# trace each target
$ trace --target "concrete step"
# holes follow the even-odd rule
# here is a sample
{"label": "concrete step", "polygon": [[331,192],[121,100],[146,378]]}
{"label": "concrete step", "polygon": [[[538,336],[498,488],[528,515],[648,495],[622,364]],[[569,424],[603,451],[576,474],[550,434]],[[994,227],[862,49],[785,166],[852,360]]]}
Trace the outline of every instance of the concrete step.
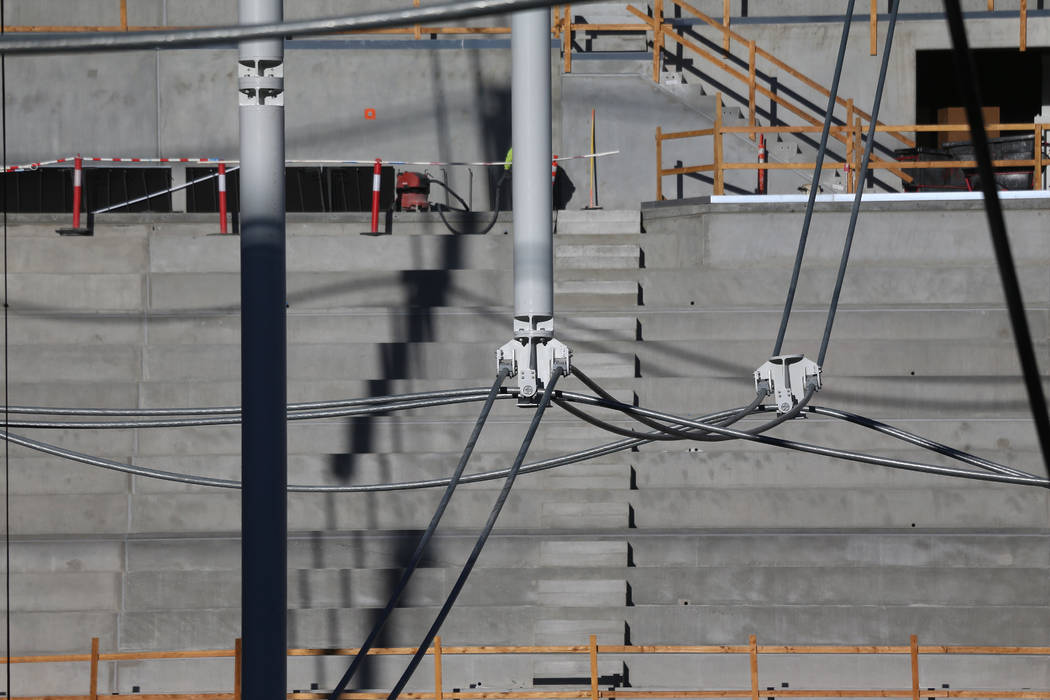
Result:
{"label": "concrete step", "polygon": [[993,529],[1041,528],[1046,520],[1047,496],[1034,490],[1008,486],[966,485],[931,478],[926,487],[878,488],[690,488],[642,490],[632,493],[630,498],[636,528],[733,528],[748,527],[771,528],[955,528],[978,527]]}
{"label": "concrete step", "polygon": [[902,605],[786,606],[764,605],[745,605],[729,608],[700,605],[676,606],[637,606],[627,609],[625,616],[631,628],[632,642],[636,644],[704,644],[742,644],[741,629],[763,630],[760,640],[768,644],[851,644],[850,640],[865,639],[877,644],[902,644],[900,630],[922,629],[930,639],[958,639],[960,644],[977,644],[979,640],[1009,640],[1016,645],[1037,645],[1042,632],[1050,622],[1050,611],[1044,606],[951,607]]}
{"label": "concrete step", "polygon": [[1046,585],[1031,585],[1046,569],[932,568],[910,566],[896,567],[788,567],[770,566],[724,567],[669,567],[654,569],[632,569],[628,572],[634,604],[639,605],[743,605],[747,604],[810,605],[911,605],[919,606],[1016,605],[1046,605],[1050,598]]}
{"label": "concrete step", "polygon": [[[290,309],[303,310],[392,306],[399,307],[437,307],[441,306],[486,307],[492,299],[512,299],[513,276],[504,271],[486,270],[359,271],[354,273],[334,272],[290,272],[287,276],[287,301]],[[234,273],[187,273],[153,273],[150,282],[150,310],[155,311],[230,311],[239,308],[240,288],[239,275]]]}
{"label": "concrete step", "polygon": [[[355,508],[336,508],[317,495],[289,495],[289,528],[293,530],[394,530],[424,527],[428,524],[441,493],[413,493],[354,495]],[[512,492],[497,524],[500,529],[550,529],[591,530],[603,527],[625,527],[629,518],[627,498],[613,490],[595,490],[585,493],[573,493],[571,503],[558,503],[548,491],[517,490]],[[134,533],[178,532],[189,533],[234,531],[239,527],[238,495],[210,493],[135,494],[124,501],[123,527]],[[494,502],[492,491],[463,489],[444,516],[443,527],[477,529],[482,525]],[[30,534],[70,533],[61,523],[30,528],[35,523],[16,521],[12,524],[25,525],[18,531]],[[26,497],[27,506],[42,497]],[[59,497],[48,497],[55,503]]]}
{"label": "concrete step", "polygon": [[[356,233],[337,232],[290,235],[287,241],[287,268],[289,272],[329,272],[342,273],[414,270],[499,269],[507,271],[512,269],[513,237],[495,233],[478,236],[421,235],[415,236],[361,236]],[[239,237],[176,233],[165,233],[151,236],[149,255],[149,270],[153,273],[167,273],[238,272],[240,267]],[[321,232],[330,227],[320,227]]]}
{"label": "concrete step", "polygon": [[[863,305],[882,307],[889,305],[948,305],[965,306],[1002,304],[1002,294],[997,271],[993,265],[936,267],[879,265],[853,267],[839,299],[842,306]],[[783,269],[775,274],[758,274],[753,270],[711,269],[701,275],[685,271],[656,271],[647,269],[639,271],[645,306],[658,307],[773,307],[782,301],[791,273]],[[798,305],[828,305],[834,286],[835,270],[826,267],[803,271],[794,301]],[[1025,299],[1038,307],[1050,301],[1050,282],[1043,273],[1044,266],[1020,264],[1017,271]]]}
{"label": "concrete step", "polygon": [[539,561],[540,566],[557,567],[564,569],[596,567],[627,566],[629,562],[629,547],[626,540],[586,539],[564,540],[540,542]]}
{"label": "concrete step", "polygon": [[[288,546],[288,570],[331,569],[346,570],[400,569],[408,564],[422,534],[421,530],[406,529],[391,531],[342,531],[330,529],[326,531],[290,531]],[[174,537],[140,537],[127,542],[127,572],[194,571],[204,572],[237,569],[240,558],[240,535],[236,533],[207,533]],[[558,563],[544,563],[544,547],[558,547],[560,543],[581,541],[581,535],[554,535],[542,538],[522,537],[516,533],[493,532],[478,560],[476,568],[528,569],[539,565],[553,567]],[[459,530],[440,527],[426,549],[420,565],[425,568],[460,568],[474,547],[478,533],[476,527]],[[23,545],[25,552],[41,557],[50,552],[75,554],[75,541],[68,541],[45,548],[35,542]],[[596,567],[619,567],[624,565],[622,559],[593,560]],[[38,565],[40,571],[51,570]]]}
{"label": "concrete step", "polygon": [[557,607],[607,607],[627,604],[628,597],[626,581],[621,577],[608,579],[595,578],[596,572],[589,574],[585,579],[575,578],[538,578],[536,582],[536,601],[539,605]]}
{"label": "concrete step", "polygon": [[639,302],[640,288],[638,282],[631,280],[616,281],[612,280],[589,281],[581,280],[555,281],[555,302],[559,309],[564,307],[586,309],[599,308],[633,309]]}
{"label": "concrete step", "polygon": [[623,608],[611,607],[605,610],[583,609],[566,609],[559,615],[550,610],[542,609],[537,611],[537,616],[534,627],[537,639],[546,640],[544,644],[559,645],[581,645],[589,643],[589,635],[596,635],[598,644],[620,645],[628,642],[627,627],[624,621]]}
{"label": "concrete step", "polygon": [[637,234],[641,232],[641,215],[639,210],[567,210],[558,212],[557,223],[557,234]]}
{"label": "concrete step", "polygon": [[[621,569],[583,569],[561,573],[557,570],[519,567],[514,569],[479,568],[473,572],[457,601],[457,606],[470,607],[549,605],[559,607],[623,605],[626,587]],[[125,611],[148,611],[235,608],[240,606],[240,571],[234,568],[226,571],[144,571],[129,573],[125,580]],[[382,610],[401,579],[401,569],[294,569],[287,576],[289,609],[346,608]],[[440,608],[460,572],[461,563],[439,568],[431,567],[416,569],[398,603],[399,608]],[[41,575],[26,575],[20,582],[26,586]]]}
{"label": "concrete step", "polygon": [[[494,370],[494,345],[490,343],[422,343],[396,344],[336,345],[291,345],[288,349],[288,377],[293,380],[348,379],[404,379],[412,377],[428,377],[454,379],[484,378]],[[172,345],[147,348],[142,361],[145,381],[236,379],[239,374],[240,355],[232,346]],[[599,352],[599,342],[581,341],[576,345],[581,360],[596,368],[600,376],[624,376],[633,376],[634,358],[633,353]],[[130,348],[124,362],[111,371],[126,380],[120,370],[127,374],[137,358],[135,350]],[[32,353],[36,346],[22,346],[21,352]],[[40,369],[47,369],[50,364],[39,363]],[[112,363],[122,358],[113,353]],[[69,365],[57,362],[60,367]],[[71,363],[74,368],[82,365]]]}
{"label": "concrete step", "polygon": [[1043,546],[1042,533],[919,531],[910,529],[888,532],[840,531],[825,530],[801,532],[758,530],[750,532],[736,531],[682,531],[677,533],[632,531],[629,538],[634,565],[638,567],[689,566],[723,568],[773,567],[838,568],[844,571],[854,567],[987,568],[994,570],[1020,565],[1042,567],[1050,565],[1050,552]]}
{"label": "concrete step", "polygon": [[[889,334],[906,341],[934,339],[961,341],[1000,339],[1006,340],[1011,334],[1006,308],[910,308],[840,309],[836,314],[833,340],[885,340]],[[639,310],[638,320],[642,337],[647,341],[704,339],[749,340],[771,343],[779,326],[782,310],[764,309],[726,310],[693,308],[674,310]],[[822,336],[827,318],[827,309],[800,308],[792,310],[786,343],[813,343]],[[1048,315],[1046,309],[1029,309],[1027,318],[1033,337],[1043,338],[1047,336]]]}
{"label": "concrete step", "polygon": [[563,245],[555,248],[555,265],[562,268],[579,269],[635,269],[639,266],[641,253],[637,245]]}

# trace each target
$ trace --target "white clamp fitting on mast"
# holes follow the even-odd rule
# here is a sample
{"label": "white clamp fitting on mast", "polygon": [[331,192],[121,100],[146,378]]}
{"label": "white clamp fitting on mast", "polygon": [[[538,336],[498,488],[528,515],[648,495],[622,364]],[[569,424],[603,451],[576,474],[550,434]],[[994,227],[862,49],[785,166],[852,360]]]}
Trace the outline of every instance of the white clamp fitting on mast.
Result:
{"label": "white clamp fitting on mast", "polygon": [[821,389],[821,367],[801,354],[775,356],[760,366],[754,373],[756,391],[761,391],[764,387],[774,398],[778,413],[787,413],[803,398],[811,386],[815,390]]}
{"label": "white clamp fitting on mast", "polygon": [[517,376],[521,399],[532,399],[540,389],[548,384],[555,367],[561,367],[566,374],[571,373],[571,350],[564,344],[553,338],[553,318],[533,324],[523,319],[515,319],[514,324],[515,339],[501,346],[496,352],[497,369],[508,368],[512,374]]}

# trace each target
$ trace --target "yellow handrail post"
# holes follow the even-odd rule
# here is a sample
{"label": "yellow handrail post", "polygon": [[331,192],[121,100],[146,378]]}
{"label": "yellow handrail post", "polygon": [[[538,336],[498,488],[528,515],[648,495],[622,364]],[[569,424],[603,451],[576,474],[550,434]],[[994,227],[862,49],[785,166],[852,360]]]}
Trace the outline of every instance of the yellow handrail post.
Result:
{"label": "yellow handrail post", "polygon": [[655,134],[656,148],[656,201],[663,201],[662,186],[662,128],[657,125]]}
{"label": "yellow handrail post", "polygon": [[[422,29],[420,24],[416,23],[413,27],[413,35],[416,40],[420,39],[422,35]],[[420,0],[413,0],[413,7],[420,7]]]}
{"label": "yellow handrail post", "polygon": [[242,692],[242,647],[243,643],[242,638],[236,638],[234,648],[234,683],[233,700],[241,700]]}
{"label": "yellow handrail post", "polygon": [[1043,185],[1042,169],[1043,165],[1043,141],[1044,129],[1042,124],[1036,123],[1034,129],[1034,142],[1035,150],[1034,155],[1033,190],[1043,190]]}
{"label": "yellow handrail post", "polygon": [[441,640],[440,636],[435,636],[433,644],[434,654],[435,688],[435,700],[443,700],[442,657],[442,653]]}
{"label": "yellow handrail post", "polygon": [[987,8],[989,12],[994,10],[994,0],[988,0]]}
{"label": "yellow handrail post", "polygon": [[877,13],[877,4],[878,0],[870,0],[870,18],[869,23],[870,45],[870,56],[876,56],[878,52],[877,41],[877,24],[878,20]]}
{"label": "yellow handrail post", "polygon": [[592,634],[589,641],[590,650],[590,666],[591,700],[599,700],[599,695],[598,684],[599,680],[598,673],[598,657],[597,636]]}
{"label": "yellow handrail post", "polygon": [[912,686],[912,700],[919,700],[919,671],[917,635],[913,634],[910,637],[911,674]]}
{"label": "yellow handrail post", "polygon": [[715,121],[713,137],[714,141],[713,154],[714,152],[714,195],[724,195],[723,147],[722,139],[723,107],[722,94],[718,92],[716,99]]}
{"label": "yellow handrail post", "polygon": [[759,700],[758,670],[758,651],[757,638],[755,634],[750,634],[749,639],[750,671],[751,687],[751,700]]}
{"label": "yellow handrail post", "polygon": [[724,37],[723,42],[723,51],[726,55],[730,52],[731,46],[730,19],[730,0],[723,0],[723,33]]}
{"label": "yellow handrail post", "polygon": [[[748,42],[749,54],[749,113],[748,122],[749,126],[754,127],[756,123],[756,45],[754,39]],[[750,137],[752,141],[756,140],[756,133],[752,131]]]}
{"label": "yellow handrail post", "polygon": [[122,31],[127,31],[128,29],[127,4],[127,0],[120,0],[120,26]]}
{"label": "yellow handrail post", "polygon": [[571,8],[568,4],[563,7],[562,23],[563,70],[566,74],[571,73],[572,61],[572,23]]}
{"label": "yellow handrail post", "polygon": [[98,700],[98,675],[99,653],[99,638],[93,637],[91,641],[90,674],[89,700]]}
{"label": "yellow handrail post", "polygon": [[662,57],[662,51],[664,43],[663,10],[663,0],[653,0],[653,15],[652,20],[653,42],[653,81],[659,83],[660,79],[660,72]]}
{"label": "yellow handrail post", "polygon": [[1027,0],[1020,0],[1020,26],[1019,49],[1022,52],[1026,51],[1027,33]]}

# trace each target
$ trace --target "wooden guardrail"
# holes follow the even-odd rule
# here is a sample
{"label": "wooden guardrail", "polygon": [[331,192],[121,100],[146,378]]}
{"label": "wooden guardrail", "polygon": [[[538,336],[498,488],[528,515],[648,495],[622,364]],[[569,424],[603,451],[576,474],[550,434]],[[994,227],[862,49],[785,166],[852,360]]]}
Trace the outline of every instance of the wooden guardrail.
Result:
{"label": "wooden guardrail", "polygon": [[[1050,700],[1050,689],[1012,688],[970,690],[954,688],[922,689],[919,672],[919,656],[1017,656],[1050,657],[1050,647],[918,645],[917,635],[911,635],[908,645],[759,645],[755,635],[750,635],[747,645],[598,645],[596,635],[591,635],[587,645],[542,646],[443,646],[438,636],[427,653],[434,658],[434,690],[401,693],[406,700],[504,700],[546,698],[592,700],[610,699],[713,698],[847,698],[985,698],[1031,700]],[[239,638],[232,649],[198,651],[100,652],[98,638],[93,638],[90,653],[0,658],[1,663],[26,664],[85,662],[89,664],[88,693],[83,695],[13,696],[10,700],[98,700],[100,694],[106,697],[133,697],[139,700],[241,700],[240,678],[242,647]],[[517,654],[587,656],[590,662],[589,688],[579,690],[445,690],[443,682],[443,657],[460,655],[513,655]],[[620,688],[599,689],[598,661],[601,654],[623,655],[736,655],[749,657],[749,682],[736,689],[695,689],[647,690]],[[870,689],[762,689],[759,685],[759,658],[764,655],[897,655],[910,657],[910,683],[907,687]],[[232,691],[201,693],[100,693],[98,686],[99,664],[104,662],[233,658]],[[288,649],[288,657],[354,656],[359,649]],[[387,692],[347,691],[341,697],[347,700],[385,700]],[[409,647],[371,649],[369,655],[412,655],[416,649]],[[327,692],[288,692],[287,697],[293,700],[320,700],[327,697]]]}
{"label": "wooden guardrail", "polygon": [[[724,194],[724,179],[726,170],[813,170],[817,164],[809,162],[727,162],[724,158],[723,138],[727,134],[799,134],[820,132],[821,126],[725,126],[721,119],[721,99],[719,95],[714,127],[707,129],[664,133],[660,127],[656,127],[656,200],[664,200],[662,182],[665,176],[708,172],[712,173],[714,195]],[[987,131],[1020,132],[1032,132],[1034,140],[1032,158],[1000,160],[993,161],[993,167],[1033,168],[1033,189],[1038,190],[1043,188],[1043,169],[1050,160],[1045,154],[1044,135],[1046,125],[1037,123],[986,124]],[[853,125],[830,127],[846,145],[846,161],[824,161],[823,167],[846,169],[846,192],[856,192],[864,147],[862,138],[866,131],[860,119],[855,117]],[[713,163],[663,168],[663,141],[710,136],[713,140]],[[976,161],[950,160],[903,162],[878,159],[873,155],[869,163],[869,171],[888,170],[910,183],[913,178],[901,170],[936,168],[977,168]],[[967,124],[938,125],[880,125],[875,126],[878,133],[970,132]]]}
{"label": "wooden guardrail", "polygon": [[[814,114],[808,106],[798,104],[766,86],[757,76],[759,71],[758,59],[767,63],[783,75],[792,77],[824,98],[830,97],[830,91],[818,82],[731,29],[726,13],[721,23],[684,0],[667,0],[722,34],[724,57],[707,50],[666,22],[663,0],[653,0],[653,12],[651,16],[632,6],[627,6],[630,12],[648,23],[654,36],[653,67],[653,80],[659,82],[661,51],[669,40],[676,42],[747,87],[749,125],[754,125],[757,112],[756,96],[760,94],[812,125],[822,124],[824,114]],[[734,46],[734,42],[747,48],[747,73],[729,63],[728,57]],[[849,117],[859,116],[866,122],[871,120],[871,115],[853,105],[849,99],[836,95],[836,104],[851,111]],[[913,147],[915,142],[903,134],[893,134],[897,139],[908,147]]]}

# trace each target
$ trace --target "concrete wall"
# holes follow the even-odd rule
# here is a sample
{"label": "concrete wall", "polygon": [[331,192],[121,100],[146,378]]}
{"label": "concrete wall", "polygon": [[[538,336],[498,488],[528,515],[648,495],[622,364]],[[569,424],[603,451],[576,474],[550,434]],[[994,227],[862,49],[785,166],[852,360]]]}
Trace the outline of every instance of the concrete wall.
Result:
{"label": "concrete wall", "polygon": [[[1047,624],[1050,508],[1046,492],[891,471],[736,443],[699,447],[671,442],[521,479],[444,635],[445,643],[583,643],[592,632],[606,643],[743,643],[751,632],[767,643],[904,644],[909,633],[935,644],[1041,644]],[[94,238],[57,238],[58,218],[14,218],[9,229],[9,388],[12,404],[125,407],[226,405],[238,402],[237,238],[216,236],[206,218],[101,216]],[[747,402],[753,369],[766,358],[780,311],[801,212],[798,205],[747,207],[695,203],[633,212],[559,213],[556,253],[558,333],[575,350],[575,362],[624,399],[694,414]],[[123,476],[13,447],[11,455],[13,652],[83,651],[96,635],[105,649],[228,648],[239,627],[237,494]],[[869,205],[865,209],[818,401],[869,415],[996,460],[1040,472],[1040,460],[981,214],[974,203]],[[289,399],[302,401],[486,384],[494,349],[509,333],[510,222],[483,236],[448,236],[431,215],[397,215],[391,237],[360,237],[364,217],[293,217],[289,230]],[[293,646],[350,646],[360,641],[432,512],[438,493],[413,491],[398,494],[290,495],[289,628]],[[303,483],[365,483],[433,477],[447,472],[472,425],[474,405],[378,417],[291,424],[290,481]],[[169,430],[26,430],[31,437],[123,462],[236,479],[240,436],[234,426]],[[499,484],[464,486],[382,644],[410,645],[422,634],[454,577]],[[821,204],[785,350],[815,354],[846,212],[842,204]],[[1032,202],[1007,204],[1008,220],[1041,365],[1047,365],[1046,209]],[[736,660],[673,661],[628,656],[603,661],[602,674],[628,674],[633,687],[736,687],[748,683]],[[223,661],[192,667],[124,663],[107,665],[101,687],[107,691],[224,689],[232,672]],[[895,676],[898,661],[763,664],[763,685],[907,684]],[[528,687],[545,679],[586,675],[569,660],[522,659],[503,665],[474,662],[445,670],[449,686]],[[922,683],[1047,686],[1050,663],[959,666],[931,658]],[[793,439],[922,461],[930,454],[813,416],[777,432]],[[502,467],[519,442],[527,415],[500,403],[479,445],[471,471]],[[608,436],[558,411],[546,420],[530,460],[609,441]],[[73,693],[84,682],[81,666],[46,675],[15,667],[16,692]],[[291,687],[330,686],[342,670],[338,658],[294,666]],[[388,685],[400,667],[391,661],[374,665],[361,685]]]}
{"label": "concrete wall", "polygon": [[[491,161],[502,159],[509,144],[509,39],[498,38],[422,41],[374,36],[290,42],[286,58],[288,158]],[[28,162],[81,153],[105,156],[236,157],[237,127],[233,50],[198,50],[116,55],[85,54],[74,57],[13,57],[7,62],[9,161]],[[653,129],[705,128],[713,118],[710,95],[722,84],[740,90],[716,68],[698,61],[684,72],[685,86],[640,86],[650,69],[644,40],[630,44],[639,55],[627,61],[576,60],[574,72],[554,82],[554,145],[561,156],[589,151],[589,113],[597,109],[598,150],[622,150],[599,164],[599,203],[614,208],[631,207],[655,197]],[[761,20],[771,6],[751,3],[748,22],[739,21],[737,30],[821,83],[829,84],[840,27],[836,22],[774,23]],[[911,18],[898,28],[882,115],[884,122],[909,123],[915,119],[915,50],[949,47],[944,20]],[[232,3],[166,3],[131,3],[129,21],[177,25],[233,21]],[[866,110],[870,109],[880,57],[869,56],[867,23],[858,21],[853,29],[841,92]],[[14,2],[11,23],[99,23],[116,8],[100,1],[83,5],[72,16],[47,3]],[[975,47],[1016,47],[1018,39],[1017,17],[996,15],[971,26],[971,41]],[[479,167],[471,180],[463,168],[451,168],[450,184],[481,207],[488,204],[493,171]],[[705,138],[669,145],[664,164],[698,162],[710,148]],[[587,205],[588,176],[585,163],[572,163],[565,168],[578,193],[567,207],[577,209]],[[330,3],[295,4],[288,16],[336,15],[346,9]],[[1033,16],[1028,25],[1028,43],[1033,49],[1050,43],[1046,18]],[[792,191],[807,178],[784,170],[771,176],[772,191]],[[824,99],[772,67],[758,66],[822,106]],[[753,146],[733,138],[726,154],[749,162],[755,158]],[[754,188],[754,173],[741,172],[730,176],[729,182],[748,192]],[[833,12],[828,3],[812,3],[812,8],[792,8],[792,16]],[[686,180],[684,197],[709,193],[709,184]],[[576,10],[582,19],[611,11],[605,4]],[[702,8],[720,17],[722,3],[706,3]],[[560,75],[559,45],[552,53],[555,75]],[[377,2],[355,5],[355,11],[390,5]],[[778,116],[790,122],[798,121],[781,107]],[[912,13],[929,10],[927,4],[906,8]],[[368,108],[376,109],[376,120],[364,119]],[[701,36],[714,37],[710,29],[700,28]],[[674,182],[664,182],[674,196]]]}

